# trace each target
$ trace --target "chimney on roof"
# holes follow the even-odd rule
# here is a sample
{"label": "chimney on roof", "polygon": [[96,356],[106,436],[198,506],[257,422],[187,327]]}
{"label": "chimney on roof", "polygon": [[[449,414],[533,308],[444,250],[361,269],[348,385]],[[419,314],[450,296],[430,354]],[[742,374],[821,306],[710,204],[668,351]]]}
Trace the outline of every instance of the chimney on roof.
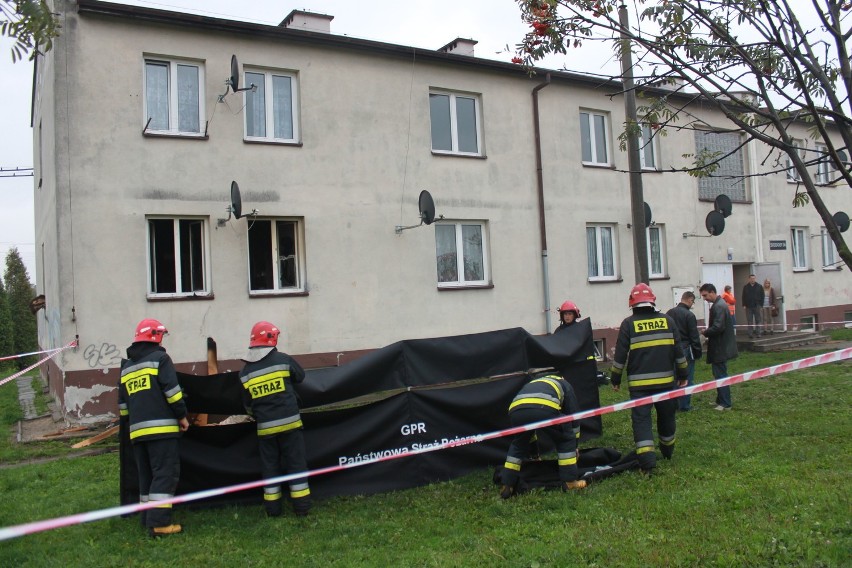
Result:
{"label": "chimney on roof", "polygon": [[330,33],[330,23],[334,16],[316,13],[300,10],[293,10],[280,22],[279,27],[293,29],[297,29],[314,32]]}
{"label": "chimney on roof", "polygon": [[438,49],[438,51],[460,55],[470,56],[474,56],[474,47],[478,42],[472,39],[457,38],[444,46]]}

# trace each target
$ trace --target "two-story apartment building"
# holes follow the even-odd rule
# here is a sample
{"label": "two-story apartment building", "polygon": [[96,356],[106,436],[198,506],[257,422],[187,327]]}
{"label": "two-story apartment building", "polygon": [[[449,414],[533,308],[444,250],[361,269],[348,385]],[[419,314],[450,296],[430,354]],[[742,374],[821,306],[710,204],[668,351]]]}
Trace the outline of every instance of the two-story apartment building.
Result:
{"label": "two-story apartment building", "polygon": [[[592,321],[603,353],[611,347],[635,280],[627,156],[617,143],[625,119],[619,84],[563,72],[541,70],[532,78],[518,65],[475,57],[471,40],[458,39],[435,51],[333,35],[330,16],[294,11],[276,27],[88,0],[56,0],[63,33],[36,66],[33,108],[38,293],[46,296],[46,308],[38,313],[40,346],[59,347],[77,336],[80,346],[59,356],[46,371],[50,387],[70,419],[87,422],[115,415],[117,367],[138,320],[160,318],[171,331],[165,344],[180,370],[205,374],[207,337],[216,339],[223,369],[239,367],[253,322],[266,318],[282,327],[281,346],[309,367],[343,364],[364,352],[402,339],[464,334],[518,326],[545,335],[558,324],[554,308],[570,297]],[[683,290],[707,281],[740,289],[750,272],[771,276],[782,297],[785,322],[842,320],[852,312],[852,290],[813,208],[790,208],[796,180],[782,172],[763,176],[737,177],[773,169],[765,149],[747,145],[724,163],[732,178],[694,178],[676,171],[698,147],[735,148],[740,136],[712,130],[730,126],[714,111],[693,103],[691,110],[706,130],[672,130],[663,138],[647,129],[642,154],[644,194],[655,221],[647,230],[651,284],[664,311]],[[720,192],[730,196],[734,209],[721,236],[709,237],[704,222]],[[419,221],[418,198],[423,189],[432,194],[439,217],[434,224],[398,231]],[[852,210],[848,189],[826,186],[823,192],[831,210]],[[243,217],[229,213],[232,180],[240,187]],[[242,92],[226,87],[234,54]]]}

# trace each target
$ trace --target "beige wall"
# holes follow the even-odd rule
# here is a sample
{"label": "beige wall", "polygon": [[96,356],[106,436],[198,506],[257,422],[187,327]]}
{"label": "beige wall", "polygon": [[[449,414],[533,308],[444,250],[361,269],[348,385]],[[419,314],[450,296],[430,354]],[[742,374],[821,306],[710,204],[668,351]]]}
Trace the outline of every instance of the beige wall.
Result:
{"label": "beige wall", "polygon": [[[252,322],[267,318],[283,327],[282,347],[293,354],[332,353],[380,347],[401,339],[461,334],[518,326],[545,334],[531,92],[542,79],[477,67],[419,61],[227,33],[78,15],[67,12],[62,35],[43,65],[37,114],[45,123],[47,177],[36,197],[37,246],[45,242],[46,259],[38,278],[49,300],[39,329],[42,346],[65,344],[79,334],[81,347],[58,362],[63,371],[105,372],[117,366],[137,321],[147,316],[162,319],[171,332],[165,344],[176,363],[205,361],[207,336],[217,339],[220,359],[238,359],[244,351]],[[551,309],[571,297],[598,328],[617,326],[627,312],[626,299],[634,280],[627,160],[615,138],[624,119],[621,99],[575,84],[557,81],[540,92]],[[645,201],[652,205],[654,221],[665,225],[669,278],[651,282],[663,310],[671,307],[671,287],[700,285],[701,262],[724,262],[730,246],[738,263],[758,261],[752,204],[736,204],[722,237],[683,239],[682,233],[705,233],[704,218],[712,206],[698,200],[696,180],[683,173],[645,174]],[[308,296],[248,298],[246,217],[217,228],[216,219],[225,217],[231,179],[242,188],[243,210],[259,209],[262,216],[304,217]],[[212,300],[149,301],[146,296],[146,214],[203,216],[207,221]],[[205,63],[205,114],[209,119],[209,140],[143,137],[143,59],[146,53],[192,59]],[[242,95],[230,94],[219,104],[232,52],[243,65],[295,70],[299,75],[301,147],[243,143]],[[395,234],[393,226],[417,223],[417,197],[423,188],[433,193],[438,213],[452,220],[487,220],[493,289],[437,291],[434,228],[425,226]],[[788,269],[784,280],[797,307],[851,303],[846,273],[790,273],[790,250],[777,258],[768,251],[768,238],[789,238],[790,225],[808,224],[818,233],[819,222],[813,209],[793,210],[789,205],[792,195],[782,173],[759,179],[765,261],[780,260]],[[485,159],[432,155],[428,92],[431,87],[480,94]],[[621,282],[591,284],[586,277],[586,222],[617,223]],[[610,111],[614,169],[583,167],[580,162],[579,107]],[[660,138],[659,155],[663,170],[682,167],[695,146],[691,130]],[[112,380],[100,387],[89,380],[66,410],[90,418],[85,401],[109,399]],[[833,209],[852,211],[849,198],[836,189],[829,198]],[[814,260],[819,258],[818,239],[812,239]]]}

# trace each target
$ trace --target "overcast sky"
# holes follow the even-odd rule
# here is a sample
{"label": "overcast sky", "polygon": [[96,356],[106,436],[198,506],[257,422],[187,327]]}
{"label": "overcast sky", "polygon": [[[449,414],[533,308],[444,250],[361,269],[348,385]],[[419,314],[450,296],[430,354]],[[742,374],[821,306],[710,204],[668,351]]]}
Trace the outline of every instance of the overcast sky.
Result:
{"label": "overcast sky", "polygon": [[[508,61],[513,57],[513,48],[523,37],[526,27],[521,20],[516,0],[299,0],[298,4],[269,0],[236,1],[232,0],[113,0],[118,3],[138,5],[158,9],[189,12],[207,16],[276,25],[293,9],[302,9],[334,16],[330,30],[335,34],[436,50],[459,36],[477,40],[476,57]],[[0,107],[0,165],[3,169],[33,167],[31,115],[32,63],[26,62],[12,63],[9,49],[12,43],[8,38],[0,38],[0,74],[4,87],[3,101]],[[10,178],[0,178],[0,253],[4,260],[9,247],[17,247],[27,267],[31,281],[35,282],[35,245],[32,177]],[[542,66],[598,73],[603,65],[614,65],[607,48],[589,43],[574,53],[575,59],[548,59]]]}

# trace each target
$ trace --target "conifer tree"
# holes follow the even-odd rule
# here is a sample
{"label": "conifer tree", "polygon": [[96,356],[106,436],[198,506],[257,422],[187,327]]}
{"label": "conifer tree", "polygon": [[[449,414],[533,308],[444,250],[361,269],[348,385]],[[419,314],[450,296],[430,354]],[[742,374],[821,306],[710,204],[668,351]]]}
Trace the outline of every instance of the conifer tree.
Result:
{"label": "conifer tree", "polygon": [[[13,333],[14,352],[19,353],[37,351],[37,325],[35,316],[30,312],[29,304],[35,295],[34,287],[31,283],[25,266],[17,249],[13,247],[8,252],[6,258],[6,267],[4,278],[8,310],[10,316]],[[19,368],[26,366],[29,362],[24,359],[17,359]]]}
{"label": "conifer tree", "polygon": [[[0,357],[12,355],[15,353],[14,346],[14,339],[12,323],[8,308],[7,299],[7,295],[2,280],[0,280]],[[13,363],[8,361],[0,361],[0,372],[4,372],[12,367]]]}

